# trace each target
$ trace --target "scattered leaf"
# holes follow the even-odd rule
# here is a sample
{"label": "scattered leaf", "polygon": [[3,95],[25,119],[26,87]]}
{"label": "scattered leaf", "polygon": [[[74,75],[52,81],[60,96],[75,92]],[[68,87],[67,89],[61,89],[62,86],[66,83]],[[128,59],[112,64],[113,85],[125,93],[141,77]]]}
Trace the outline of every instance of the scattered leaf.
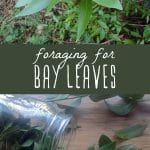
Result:
{"label": "scattered leaf", "polygon": [[132,145],[124,145],[119,147],[118,146],[117,150],[143,150],[140,148],[138,148]]}
{"label": "scattered leaf", "polygon": [[101,147],[108,144],[112,143],[111,139],[107,136],[105,135],[101,135],[100,139],[99,140],[99,147]]}
{"label": "scattered leaf", "polygon": [[101,147],[100,146],[100,150],[116,150],[116,142],[112,142],[112,143],[105,145]]}
{"label": "scattered leaf", "polygon": [[135,124],[137,125],[132,125],[123,129],[121,129],[115,132],[116,136],[121,139],[125,140],[129,139],[142,135],[147,126],[148,125]]}
{"label": "scattered leaf", "polygon": [[105,102],[108,107],[110,111],[117,115],[121,116],[125,116],[129,114],[134,108],[136,104],[134,103],[129,103],[123,102],[125,103],[115,105],[111,104],[109,104],[106,100]]}

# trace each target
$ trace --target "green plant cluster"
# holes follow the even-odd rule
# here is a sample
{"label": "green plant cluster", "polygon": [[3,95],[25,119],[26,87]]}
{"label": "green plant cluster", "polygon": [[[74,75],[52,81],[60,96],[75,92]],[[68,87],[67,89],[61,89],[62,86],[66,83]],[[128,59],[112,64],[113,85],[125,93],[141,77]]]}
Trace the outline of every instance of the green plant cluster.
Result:
{"label": "green plant cluster", "polygon": [[[78,16],[78,20],[77,27],[78,25],[77,34],[77,41],[78,41],[86,28],[90,20],[92,14],[93,8],[92,9],[93,3],[96,3],[98,5],[104,6],[110,8],[115,8],[121,10],[122,10],[122,6],[120,0],[78,0],[75,1],[73,1],[76,5],[73,6],[77,8]],[[16,15],[16,17],[20,17],[33,14],[38,12],[44,9],[47,9],[47,12],[50,12],[52,9],[54,7],[61,2],[70,3],[69,1],[65,0],[47,0],[43,1],[39,0],[28,0],[26,1],[22,0],[18,0],[16,4],[16,7],[24,7],[24,8],[20,13]]]}
{"label": "green plant cluster", "polygon": [[[43,135],[43,131],[42,127],[37,126],[33,126],[31,125],[31,121],[30,119],[26,119],[20,116],[19,118],[15,118],[12,114],[7,108],[2,105],[0,105],[0,149],[3,150],[51,150],[52,142],[52,137],[51,135],[47,135],[44,139],[45,140],[41,141]],[[61,150],[63,149],[59,149],[57,150]]]}
{"label": "green plant cluster", "polygon": [[[6,17],[0,16],[0,44],[9,43],[27,43],[36,44],[59,43],[75,43],[77,34],[78,24],[76,23],[78,18],[78,7],[75,7],[75,3],[72,1],[65,3],[60,3],[55,6],[52,10],[45,15],[45,11],[31,16],[20,18],[11,18],[20,12],[19,8],[15,10],[10,17]],[[80,38],[80,42],[87,43],[92,43],[115,44],[146,44],[150,43],[150,22],[149,18],[150,11],[146,4],[140,4],[136,1],[131,1],[125,0],[123,6],[124,10],[120,11],[103,7],[95,3],[91,6],[93,11],[91,15],[89,24]]]}

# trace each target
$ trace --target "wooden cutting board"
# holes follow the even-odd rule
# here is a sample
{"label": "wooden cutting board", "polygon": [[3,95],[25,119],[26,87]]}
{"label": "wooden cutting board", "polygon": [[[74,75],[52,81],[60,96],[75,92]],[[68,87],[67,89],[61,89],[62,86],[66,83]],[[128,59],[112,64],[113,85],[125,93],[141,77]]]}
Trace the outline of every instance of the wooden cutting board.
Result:
{"label": "wooden cutting board", "polygon": [[[104,102],[102,102],[94,103],[87,98],[82,101],[82,102],[81,106],[74,111],[77,115],[78,121],[78,125],[82,128],[78,128],[71,141],[68,150],[87,150],[88,147],[97,143],[98,139],[101,134],[105,134],[109,136],[113,139],[114,137],[114,131],[118,129],[122,128],[134,123],[145,123],[150,124],[150,103],[146,102],[147,103],[141,103],[129,116],[125,117],[119,117],[109,112]],[[143,135],[143,136],[138,137],[123,143],[121,144],[132,144],[137,146],[143,149],[144,150],[150,150],[150,126],[148,126]]]}

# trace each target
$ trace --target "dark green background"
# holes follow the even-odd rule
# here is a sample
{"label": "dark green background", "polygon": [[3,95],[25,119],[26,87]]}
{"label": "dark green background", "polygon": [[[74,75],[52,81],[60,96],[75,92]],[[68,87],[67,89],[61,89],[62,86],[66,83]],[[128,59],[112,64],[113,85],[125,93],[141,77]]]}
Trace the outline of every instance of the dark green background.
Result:
{"label": "dark green background", "polygon": [[[107,46],[101,45],[86,44],[82,45],[46,45],[42,46],[24,45],[1,45],[0,48],[0,93],[77,93],[101,93],[105,94],[109,93],[113,94],[124,93],[149,93],[150,89],[150,66],[149,68],[150,60],[150,45],[135,45],[131,46],[119,45]],[[32,64],[35,58],[35,55],[41,47],[47,47],[48,50],[54,50],[62,52],[68,51],[69,52],[74,51],[73,48],[74,46],[78,52],[86,51],[89,57],[93,55],[93,54],[97,52],[98,48],[103,47],[108,51],[114,50],[116,58],[115,60],[101,61],[96,65],[106,63],[112,63],[116,65],[117,72],[116,75],[116,89],[107,89],[109,90],[101,89],[95,90],[95,88],[86,89],[67,89],[64,78],[66,76],[65,71],[59,79],[59,85],[57,89],[45,89],[47,90],[39,89],[35,89],[34,87],[33,64]],[[72,82],[76,82],[74,80],[74,70],[72,70]],[[73,66],[75,62],[70,61],[69,64]],[[40,65],[42,66],[43,64],[41,61]],[[56,62],[51,62],[54,63]]]}

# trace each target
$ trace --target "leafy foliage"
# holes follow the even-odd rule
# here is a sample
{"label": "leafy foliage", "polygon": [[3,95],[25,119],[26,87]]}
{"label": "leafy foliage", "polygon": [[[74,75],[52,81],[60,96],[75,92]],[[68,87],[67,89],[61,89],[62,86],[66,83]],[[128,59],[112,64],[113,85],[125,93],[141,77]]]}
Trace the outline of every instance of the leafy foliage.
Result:
{"label": "leafy foliage", "polygon": [[106,100],[105,102],[106,104],[111,111],[116,114],[120,116],[125,116],[129,114],[134,108],[136,104],[134,103],[125,103],[127,102],[120,104],[114,105],[110,105]]}
{"label": "leafy foliage", "polygon": [[1,109],[0,107],[0,149],[3,150],[51,150],[52,142],[52,137],[50,134],[46,135],[42,143],[41,139],[43,135],[43,129],[42,127],[34,126],[31,125],[31,121],[32,120],[23,118],[20,116],[19,118],[15,118],[12,114],[7,108],[2,105],[0,105]]}
{"label": "leafy foliage", "polygon": [[113,143],[112,142],[110,138],[105,135],[101,135],[101,136],[98,143],[99,143],[99,146],[100,148],[104,146],[105,145]]}
{"label": "leafy foliage", "polygon": [[[34,44],[57,43],[73,43],[77,40],[78,30],[77,20],[79,20],[78,14],[80,6],[76,7],[76,3],[74,1],[70,1],[58,3],[58,0],[55,7],[49,7],[53,5],[52,4],[47,7],[46,14],[43,12],[30,16],[13,19],[12,20],[12,16],[6,18],[2,16],[0,18],[0,43],[29,43]],[[88,23],[87,27],[80,38],[80,42],[89,43],[117,44],[148,44],[150,41],[149,28],[150,30],[149,20],[149,16],[150,10],[143,1],[141,5],[136,1],[131,1],[125,0],[123,4],[124,10],[122,11],[118,11],[114,9],[109,9],[96,4],[96,3],[92,2],[92,12],[89,23]],[[21,10],[16,8],[12,15],[18,14]]]}
{"label": "leafy foliage", "polygon": [[[141,148],[137,148],[136,146],[132,145],[125,145],[119,146],[117,143],[117,141],[112,141],[109,137],[105,135],[101,135],[99,139],[98,145],[98,149],[100,150],[141,150]],[[138,125],[133,125],[122,129],[117,131],[116,132],[117,138],[124,137],[128,137],[133,138],[137,136],[137,135],[141,135],[144,131],[146,127],[146,125],[136,124]],[[95,146],[90,146],[88,150],[97,150],[97,148],[93,147]],[[127,138],[121,138],[124,140],[129,139]]]}
{"label": "leafy foliage", "polygon": [[143,125],[138,124],[134,125],[133,125],[123,129],[116,131],[116,135],[118,138],[126,140],[129,139],[136,137],[141,135],[145,129],[146,129],[147,125]]}
{"label": "leafy foliage", "polygon": [[[17,7],[24,6],[26,7],[15,17],[19,17],[33,14],[38,12],[48,7],[48,10],[50,10],[60,1],[56,0],[43,0],[45,1],[39,0],[29,0],[26,2],[23,1],[25,0],[18,0],[18,1],[16,5]],[[79,8],[78,12],[79,16],[78,27],[78,31],[77,40],[79,40],[84,31],[87,26],[88,22],[89,22],[92,11],[92,0],[80,0],[79,4]],[[119,0],[95,0],[93,1],[100,5],[111,8],[114,8],[122,10],[122,6]]]}

